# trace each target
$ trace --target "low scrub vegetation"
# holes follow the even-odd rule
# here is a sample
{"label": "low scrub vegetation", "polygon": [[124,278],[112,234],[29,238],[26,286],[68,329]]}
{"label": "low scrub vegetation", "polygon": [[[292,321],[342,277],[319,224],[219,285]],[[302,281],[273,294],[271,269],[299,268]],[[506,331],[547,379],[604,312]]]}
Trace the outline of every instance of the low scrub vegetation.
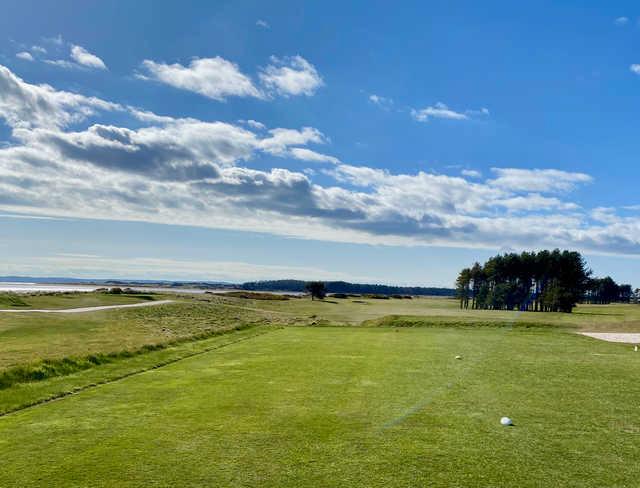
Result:
{"label": "low scrub vegetation", "polygon": [[0,293],[0,307],[28,307],[29,305],[22,297],[16,294],[10,293]]}
{"label": "low scrub vegetation", "polygon": [[246,299],[261,300],[267,300],[284,301],[289,300],[289,296],[282,295],[270,293],[266,293],[245,291],[233,291],[221,294],[222,296],[238,298]]}

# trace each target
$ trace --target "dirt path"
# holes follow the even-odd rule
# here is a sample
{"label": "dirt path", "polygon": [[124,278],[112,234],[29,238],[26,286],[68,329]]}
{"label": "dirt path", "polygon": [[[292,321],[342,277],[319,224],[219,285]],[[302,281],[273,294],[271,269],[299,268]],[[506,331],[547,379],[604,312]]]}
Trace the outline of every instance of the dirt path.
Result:
{"label": "dirt path", "polygon": [[146,302],[130,304],[103,306],[88,307],[65,309],[1,309],[0,313],[80,313],[114,309],[131,308],[151,306],[159,305],[173,302],[173,300],[160,300],[158,301]]}
{"label": "dirt path", "polygon": [[640,333],[607,333],[585,332],[580,332],[580,334],[597,339],[612,342],[626,343],[633,344],[640,344]]}

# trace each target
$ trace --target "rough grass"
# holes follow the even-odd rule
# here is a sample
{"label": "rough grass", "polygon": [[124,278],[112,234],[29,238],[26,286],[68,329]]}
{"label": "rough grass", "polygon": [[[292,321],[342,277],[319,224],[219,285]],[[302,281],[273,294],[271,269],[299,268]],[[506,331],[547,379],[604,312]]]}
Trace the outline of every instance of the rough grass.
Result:
{"label": "rough grass", "polygon": [[147,344],[135,349],[127,349],[104,353],[98,353],[80,357],[71,356],[58,359],[46,359],[32,363],[17,366],[0,371],[0,390],[4,389],[19,383],[39,381],[45,380],[53,377],[66,375],[104,364],[167,348],[184,342],[201,340],[226,333],[251,327],[252,325],[239,323],[231,326],[210,329],[200,333],[160,343]]}
{"label": "rough grass", "polygon": [[55,309],[78,308],[111,305],[131,304],[167,297],[163,296],[150,294],[126,294],[116,295],[104,293],[84,292],[51,292],[41,293],[18,294],[10,293],[0,293],[0,309],[21,308],[48,309]]}
{"label": "rough grass", "polygon": [[49,377],[44,380],[14,383],[6,389],[0,391],[0,416],[35,405],[61,398],[81,391],[160,367],[209,351],[274,330],[272,326],[239,326],[232,329],[219,331],[206,338],[181,341],[161,347],[150,348],[142,354],[125,354],[115,360],[105,361],[85,369],[81,369],[62,375]]}
{"label": "rough grass", "polygon": [[119,309],[79,314],[0,314],[0,370],[43,360],[60,360],[67,357],[86,357],[90,355],[111,353],[126,350],[136,350],[146,345],[167,343],[243,324],[254,325],[274,322],[274,315],[280,320],[280,315],[259,310],[249,310],[214,301],[192,301],[176,298],[177,302],[150,307],[129,309]]}
{"label": "rough grass", "polygon": [[479,310],[461,310],[457,300],[447,298],[415,297],[411,300],[388,300],[368,299],[363,297],[357,299],[317,300],[303,299],[278,302],[255,301],[251,306],[258,309],[274,311],[295,316],[320,318],[334,324],[356,325],[366,321],[391,315],[412,316],[423,316],[439,324],[469,322],[502,323],[513,324],[522,323],[547,325],[551,324],[565,328],[598,331],[640,331],[640,305],[630,304],[596,305],[579,305],[572,314],[558,313],[546,313]]}
{"label": "rough grass", "polygon": [[[638,410],[640,356],[629,347],[597,341],[556,330],[408,328],[295,328],[287,328],[231,345],[0,418],[0,486],[107,486],[130,487],[161,486],[245,486],[280,487],[353,486],[382,487],[634,487],[640,477],[640,465],[637,461],[640,414]],[[507,429],[498,423],[503,414],[512,417],[516,426]]]}
{"label": "rough grass", "polygon": [[527,322],[518,320],[510,321],[484,321],[479,318],[472,320],[453,320],[449,317],[423,316],[388,315],[383,317],[364,321],[361,325],[365,327],[432,327],[465,328],[473,329],[482,328],[507,328],[530,329],[536,328],[540,329],[549,328],[556,328],[557,326],[551,323],[546,324],[542,322]]}
{"label": "rough grass", "polygon": [[0,308],[8,308],[25,307],[29,307],[29,303],[24,300],[24,298],[19,295],[12,293],[0,293]]}
{"label": "rough grass", "polygon": [[[635,332],[640,331],[640,305],[581,305],[571,314],[460,310],[456,301],[444,298],[415,298],[411,300],[344,299],[312,300],[305,298],[290,300],[261,300],[204,294],[187,297],[173,295],[174,303],[154,307],[75,314],[0,314],[0,370],[17,365],[36,362],[43,359],[60,359],[71,356],[79,357],[128,349],[133,350],[148,344],[162,343],[239,323],[271,323],[289,325],[352,325],[420,327],[430,326],[465,327],[469,326],[540,327],[555,326],[572,330]],[[59,307],[67,300],[77,300],[51,296]],[[117,295],[104,295],[118,300]]]}

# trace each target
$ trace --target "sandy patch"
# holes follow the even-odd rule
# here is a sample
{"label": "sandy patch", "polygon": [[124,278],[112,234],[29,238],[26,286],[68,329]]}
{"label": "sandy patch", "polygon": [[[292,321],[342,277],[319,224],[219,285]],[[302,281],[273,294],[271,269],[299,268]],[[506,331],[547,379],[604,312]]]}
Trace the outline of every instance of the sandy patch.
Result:
{"label": "sandy patch", "polygon": [[580,334],[597,339],[612,342],[626,343],[633,344],[640,344],[640,333],[607,333],[585,332],[581,332]]}

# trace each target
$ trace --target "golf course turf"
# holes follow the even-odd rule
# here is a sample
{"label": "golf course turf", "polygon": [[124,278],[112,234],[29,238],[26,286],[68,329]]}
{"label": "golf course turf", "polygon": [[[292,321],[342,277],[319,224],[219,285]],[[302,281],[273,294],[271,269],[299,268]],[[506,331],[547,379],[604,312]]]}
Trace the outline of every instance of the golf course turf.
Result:
{"label": "golf course turf", "polygon": [[[84,390],[76,394],[0,417],[0,486],[136,486],[350,486],[633,487],[640,478],[640,382],[640,355],[629,346],[602,342],[555,329],[480,328],[476,330],[445,328],[280,327],[167,365]],[[514,427],[501,427],[501,416],[512,417]]]}

